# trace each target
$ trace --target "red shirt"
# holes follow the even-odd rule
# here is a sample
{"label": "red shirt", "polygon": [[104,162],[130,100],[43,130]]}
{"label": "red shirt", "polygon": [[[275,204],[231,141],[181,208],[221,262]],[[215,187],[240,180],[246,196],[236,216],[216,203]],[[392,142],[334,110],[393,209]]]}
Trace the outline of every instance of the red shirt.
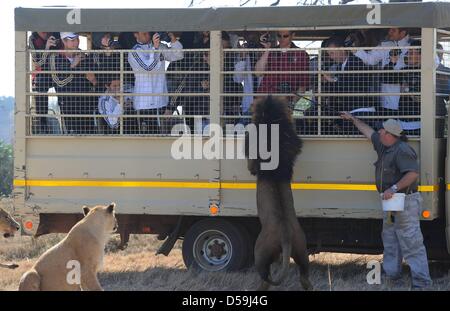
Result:
{"label": "red shirt", "polygon": [[[283,73],[277,74],[271,74],[265,73],[257,92],[259,93],[290,93],[298,91],[300,87],[306,88],[309,84],[309,75],[296,73],[296,74]],[[267,67],[266,71],[309,71],[309,55],[303,50],[294,51],[290,50],[285,52],[279,51],[271,51],[268,58]],[[294,48],[296,47],[293,43],[290,47]]]}

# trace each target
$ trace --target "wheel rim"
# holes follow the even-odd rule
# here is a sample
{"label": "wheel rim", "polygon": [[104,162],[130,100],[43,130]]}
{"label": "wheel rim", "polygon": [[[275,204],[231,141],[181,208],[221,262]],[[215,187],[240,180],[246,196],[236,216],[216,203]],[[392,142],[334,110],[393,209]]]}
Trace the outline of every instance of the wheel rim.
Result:
{"label": "wheel rim", "polygon": [[223,232],[216,230],[209,230],[200,234],[194,242],[193,249],[194,258],[201,268],[207,271],[218,271],[224,269],[228,264],[232,256],[232,245],[228,236]]}

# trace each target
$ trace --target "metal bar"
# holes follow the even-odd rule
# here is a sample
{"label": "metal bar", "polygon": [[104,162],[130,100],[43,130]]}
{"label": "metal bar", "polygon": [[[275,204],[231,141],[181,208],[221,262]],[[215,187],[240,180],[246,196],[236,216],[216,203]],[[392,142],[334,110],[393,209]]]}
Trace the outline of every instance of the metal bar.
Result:
{"label": "metal bar", "polygon": [[211,49],[210,54],[210,108],[211,119],[210,122],[213,124],[221,124],[220,116],[222,109],[222,99],[220,94],[223,93],[223,77],[221,74],[223,66],[222,47],[221,31],[210,31],[210,45]]}
{"label": "metal bar", "polygon": [[[98,71],[88,70],[66,71],[54,71],[48,70],[42,71],[38,71],[32,70],[34,71],[27,71],[27,74],[60,74],[84,74],[88,73],[105,74],[115,74],[120,73],[117,71]],[[151,75],[172,74],[194,74],[192,75],[199,74],[207,74],[210,72],[208,71],[171,71],[163,73],[159,72],[146,72],[146,74]],[[127,71],[123,70],[124,73],[128,73],[131,74],[135,72],[131,71]]]}
{"label": "metal bar", "polygon": [[[437,180],[437,173],[438,155],[436,147],[436,141],[435,136],[436,126],[436,82],[436,67],[434,59],[436,52],[436,29],[430,28],[422,28],[422,34],[421,73],[421,119],[427,122],[421,122],[421,133],[420,154],[422,159],[427,159],[427,161],[421,161],[420,170],[420,179],[421,183]],[[424,198],[433,208],[438,202],[434,202],[432,194],[428,194]]]}
{"label": "metal bar", "polygon": [[[209,117],[209,115],[199,115],[195,114],[187,115],[178,115],[180,116],[174,115],[139,115],[141,116],[135,115],[130,115],[122,114],[116,116],[121,116],[129,118],[138,118],[142,116],[144,116],[147,118],[179,118],[181,119],[185,117],[195,117],[193,116]],[[106,117],[110,115],[96,114],[98,115],[86,114],[63,114],[64,117],[86,117],[95,118]],[[28,117],[32,117],[41,116],[53,117],[56,115],[50,114],[39,114],[29,113],[24,116]]]}
{"label": "metal bar", "polygon": [[437,33],[441,34],[442,33],[443,34],[450,35],[450,31],[445,30],[441,29],[436,29]]}
{"label": "metal bar", "polygon": [[[110,93],[110,95],[117,96],[121,94],[123,94],[129,96],[168,96],[175,95],[175,93]],[[79,93],[62,92],[58,93],[55,93],[50,95],[51,96],[100,96],[106,94],[104,93]],[[209,96],[209,94],[207,93],[184,93],[181,95],[186,96]],[[49,96],[49,94],[50,93],[48,93],[27,92],[26,95],[31,96]]]}
{"label": "metal bar", "polygon": [[[409,93],[331,93],[313,94],[315,96],[333,97],[370,96],[399,96],[404,95],[419,96],[423,93],[415,92],[411,92]],[[251,96],[249,95],[258,96],[293,96],[298,95],[307,96],[312,94],[305,93],[294,94],[292,93],[250,93],[246,94],[240,93],[221,93],[217,92],[218,96]],[[111,93],[110,95],[116,96],[120,96],[121,94],[129,96],[166,96],[181,95],[174,93]],[[90,96],[94,97],[104,95],[104,93],[55,93],[50,95],[51,96]],[[26,95],[29,96],[50,96],[49,93],[43,93],[27,92]],[[208,93],[183,93],[182,96],[208,96]]]}
{"label": "metal bar", "polygon": [[[28,60],[26,50],[27,34],[26,32],[16,31],[15,34],[15,124],[14,147],[14,179],[27,179],[27,172],[26,174],[27,165],[26,160],[27,142],[26,138],[31,135],[31,132],[27,133],[27,121],[25,116],[27,112],[28,102],[29,98],[26,97],[24,90],[27,91],[29,87],[27,77],[25,73],[27,68]],[[27,187],[14,187],[14,203],[15,213],[24,208],[27,195]]]}
{"label": "metal bar", "polygon": [[[120,53],[120,96],[119,94],[120,105],[122,109],[122,111],[125,111],[124,104],[124,94],[123,96],[124,90],[124,53],[122,50]],[[124,125],[124,123],[123,116],[120,116],[120,134],[123,135]]]}
{"label": "metal bar", "polygon": [[[317,71],[222,71],[221,74],[231,74],[235,73],[240,74],[247,74],[251,73],[256,74],[302,74],[300,73],[307,74],[331,73],[338,74],[336,73],[343,74],[347,74],[370,73],[398,73],[398,70],[349,70],[345,71],[327,70],[319,70]],[[421,69],[402,69],[402,73],[408,73],[421,72]]]}

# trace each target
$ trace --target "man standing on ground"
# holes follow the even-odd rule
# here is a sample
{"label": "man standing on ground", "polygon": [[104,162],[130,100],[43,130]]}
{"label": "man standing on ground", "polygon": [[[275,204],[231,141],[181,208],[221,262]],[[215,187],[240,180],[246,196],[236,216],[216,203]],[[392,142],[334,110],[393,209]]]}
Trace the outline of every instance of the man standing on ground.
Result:
{"label": "man standing on ground", "polygon": [[417,180],[419,168],[416,153],[403,139],[401,122],[391,119],[383,122],[383,127],[377,132],[360,120],[345,111],[341,116],[344,120],[351,120],[361,133],[371,140],[378,157],[375,167],[376,185],[379,192],[384,200],[390,200],[396,192],[404,192],[405,196],[404,210],[395,212],[383,212],[383,224],[382,237],[384,249],[383,258],[383,268],[388,278],[393,280],[401,278],[402,259],[404,258],[410,267],[412,278],[412,288],[422,288],[430,286],[432,283],[429,272],[427,256],[420,227],[420,215],[422,198],[418,190]]}

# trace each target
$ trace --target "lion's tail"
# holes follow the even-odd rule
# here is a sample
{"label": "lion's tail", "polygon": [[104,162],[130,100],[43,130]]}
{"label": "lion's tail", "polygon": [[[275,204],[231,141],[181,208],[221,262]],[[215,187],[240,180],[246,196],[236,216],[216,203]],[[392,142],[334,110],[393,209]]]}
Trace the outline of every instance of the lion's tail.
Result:
{"label": "lion's tail", "polygon": [[40,291],[40,289],[41,279],[38,273],[35,269],[30,269],[32,270],[27,271],[22,277],[19,284],[19,291]]}
{"label": "lion's tail", "polygon": [[264,280],[271,285],[274,286],[279,286],[281,283],[286,277],[288,273],[291,254],[292,246],[290,239],[289,240],[282,243],[282,269],[277,280],[271,280],[269,276],[267,280]]}

